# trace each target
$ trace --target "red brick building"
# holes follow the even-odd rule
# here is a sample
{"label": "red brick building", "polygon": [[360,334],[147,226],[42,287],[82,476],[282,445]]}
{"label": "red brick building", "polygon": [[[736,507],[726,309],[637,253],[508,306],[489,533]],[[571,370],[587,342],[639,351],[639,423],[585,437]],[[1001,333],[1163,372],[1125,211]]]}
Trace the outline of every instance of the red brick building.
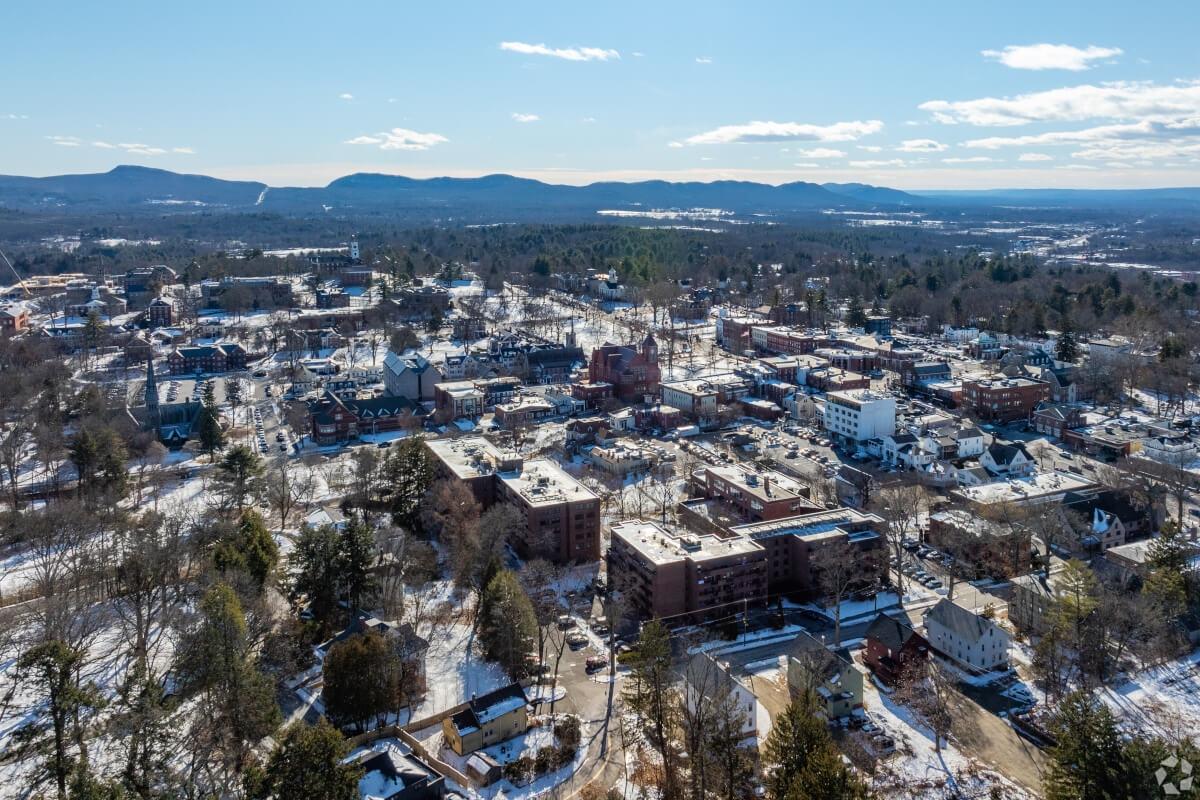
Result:
{"label": "red brick building", "polygon": [[896,686],[903,676],[904,672],[927,657],[929,650],[928,642],[905,620],[880,613],[866,631],[863,662],[879,679],[889,686]]}
{"label": "red brick building", "polygon": [[221,343],[213,345],[178,347],[168,357],[168,365],[172,375],[183,375],[201,373],[219,373],[246,368],[248,353],[241,345],[234,343]]}
{"label": "red brick building", "polygon": [[30,313],[26,305],[18,302],[6,304],[0,308],[0,333],[11,334],[19,332],[28,326],[30,318]]}
{"label": "red brick building", "polygon": [[1050,385],[1044,381],[1026,378],[997,377],[980,379],[963,379],[962,384],[962,403],[964,408],[978,419],[1002,422],[1009,422],[1020,419],[1028,419],[1038,404],[1049,400]]}
{"label": "red brick building", "polygon": [[626,401],[641,399],[645,395],[657,393],[661,377],[661,372],[658,361],[658,346],[652,335],[648,334],[637,348],[631,346],[606,344],[593,351],[589,367],[589,382],[594,383],[606,382],[612,385],[614,396]]}
{"label": "red brick building", "polygon": [[310,406],[312,437],[318,445],[331,445],[351,441],[362,435],[390,432],[420,425],[420,417],[424,415],[424,410],[412,401],[402,397],[382,397],[363,400],[340,398],[331,392],[326,391],[325,395]]}

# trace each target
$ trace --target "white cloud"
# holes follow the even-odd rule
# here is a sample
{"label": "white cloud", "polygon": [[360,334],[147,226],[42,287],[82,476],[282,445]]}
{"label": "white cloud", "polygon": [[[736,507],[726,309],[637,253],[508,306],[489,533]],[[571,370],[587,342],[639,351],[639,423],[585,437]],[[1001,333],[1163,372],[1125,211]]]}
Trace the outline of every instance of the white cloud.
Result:
{"label": "white cloud", "polygon": [[1097,167],[1090,165],[1071,163],[1073,164],[1060,165],[1056,165],[1054,169],[1078,171],[1090,171],[1098,169]]}
{"label": "white cloud", "polygon": [[581,119],[581,122],[590,124],[596,122],[596,118],[591,116],[586,116]]}
{"label": "white cloud", "polygon": [[127,153],[139,155],[160,155],[165,154],[167,150],[160,147],[156,147],[140,143],[120,143],[116,146],[125,150]]}
{"label": "white cloud", "polygon": [[947,150],[950,146],[932,139],[910,139],[902,142],[900,146],[895,149],[901,152],[920,153],[939,152]]}
{"label": "white cloud", "polygon": [[695,57],[695,63],[700,64],[705,64],[705,65],[713,63],[713,58],[706,56]]}
{"label": "white cloud", "polygon": [[672,149],[677,149],[682,148],[685,146],[682,142],[676,141],[671,141],[666,145]]}
{"label": "white cloud", "polygon": [[856,145],[857,149],[872,153],[879,153],[884,149],[880,146],[874,145]]}
{"label": "white cloud", "polygon": [[1128,169],[1133,168],[1134,165],[1130,163],[1110,161],[1111,162],[1105,162],[1105,166],[1112,168],[1123,169]]}
{"label": "white cloud", "polygon": [[631,55],[638,58],[644,57],[644,53],[643,53],[639,51],[634,51]]}
{"label": "white cloud", "polygon": [[347,92],[339,94],[339,99],[349,101],[354,99],[354,95]]}
{"label": "white cloud", "polygon": [[190,147],[172,147],[172,153],[179,154],[191,155],[195,153],[194,149]]}
{"label": "white cloud", "polygon": [[943,163],[950,164],[990,163],[996,163],[998,160],[988,156],[973,156],[971,157],[952,157],[940,159]]}
{"label": "white cloud", "polygon": [[848,162],[851,167],[860,168],[899,167],[905,166],[905,161],[901,159],[892,159],[890,160],[861,160]]}
{"label": "white cloud", "polygon": [[1043,162],[1053,160],[1053,157],[1047,154],[1032,152],[1019,154],[1018,161],[1023,162]]}
{"label": "white cloud", "polygon": [[93,141],[92,146],[103,149],[116,149],[116,145],[103,141]]}
{"label": "white cloud", "polygon": [[530,114],[514,112],[511,115],[513,120],[519,123],[529,123],[539,121],[540,117],[535,114]]}
{"label": "white cloud", "polygon": [[809,169],[814,168],[818,168],[822,165],[816,163],[808,162],[802,162],[800,163],[794,163],[793,166],[799,168],[804,168]]}
{"label": "white cloud", "polygon": [[407,129],[397,127],[387,131],[375,134],[357,136],[343,143],[354,145],[377,145],[382,150],[424,151],[438,144],[450,141],[445,137],[435,133],[422,133]]}
{"label": "white cloud", "polygon": [[589,47],[552,48],[544,44],[533,44],[511,41],[499,43],[501,50],[528,55],[536,55],[552,57],[570,61],[607,61],[611,59],[620,59],[620,54],[614,49],[608,49]]}
{"label": "white cloud", "polygon": [[802,141],[834,142],[839,141],[852,141],[883,130],[883,123],[878,120],[841,122],[825,126],[790,122],[754,121],[745,124],[724,126],[687,138],[685,143],[693,145],[763,142]]}
{"label": "white cloud", "polygon": [[1,118],[9,120],[26,120],[29,118],[28,115],[23,114],[7,113]]}
{"label": "white cloud", "polygon": [[1003,98],[988,97],[964,101],[931,100],[921,104],[918,108],[931,112],[938,121],[949,124],[962,123],[979,126],[1013,126],[1037,122],[1080,121],[1098,119],[1170,122],[1185,118],[1200,119],[1200,80],[1164,85],[1147,82],[1118,82],[1068,87]]}
{"label": "white cloud", "polygon": [[1092,62],[1115,57],[1120,55],[1124,52],[1119,48],[1100,47],[1093,45],[1081,49],[1070,45],[1040,43],[1031,45],[1010,45],[1001,50],[984,50],[981,55],[995,60],[1010,68],[1026,70],[1043,70],[1056,69],[1074,71],[1083,71],[1093,66]]}
{"label": "white cloud", "polygon": [[79,147],[82,143],[79,137],[74,136],[53,135],[44,137],[53,143],[53,144],[66,147]]}
{"label": "white cloud", "polygon": [[813,159],[822,159],[841,158],[847,155],[844,151],[828,148],[800,149],[799,147],[795,152],[799,157]]}

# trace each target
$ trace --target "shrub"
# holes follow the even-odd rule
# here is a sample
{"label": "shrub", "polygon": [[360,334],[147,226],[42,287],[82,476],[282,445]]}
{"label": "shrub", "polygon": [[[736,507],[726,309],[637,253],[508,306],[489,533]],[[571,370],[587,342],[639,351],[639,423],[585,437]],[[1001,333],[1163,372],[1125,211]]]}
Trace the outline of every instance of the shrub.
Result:
{"label": "shrub", "polygon": [[578,748],[581,738],[581,729],[579,717],[574,716],[565,716],[554,724],[554,733],[560,745],[565,748],[569,747],[573,751]]}

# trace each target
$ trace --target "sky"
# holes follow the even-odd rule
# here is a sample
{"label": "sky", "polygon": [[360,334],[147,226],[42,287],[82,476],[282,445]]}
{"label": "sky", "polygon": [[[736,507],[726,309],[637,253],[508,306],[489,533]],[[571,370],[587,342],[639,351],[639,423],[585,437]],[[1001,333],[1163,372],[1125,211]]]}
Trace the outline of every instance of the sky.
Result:
{"label": "sky", "polygon": [[256,1],[187,3],[74,1],[20,4],[6,10],[0,68],[0,174],[42,175],[102,171],[124,163],[284,185],[313,186],[356,171],[425,176],[509,173],[561,183],[658,178],[669,180],[858,181],[909,189],[1048,187],[1109,188],[1200,185],[1200,4],[1168,0],[1136,5],[1115,0],[1014,2],[740,2],[470,3]]}

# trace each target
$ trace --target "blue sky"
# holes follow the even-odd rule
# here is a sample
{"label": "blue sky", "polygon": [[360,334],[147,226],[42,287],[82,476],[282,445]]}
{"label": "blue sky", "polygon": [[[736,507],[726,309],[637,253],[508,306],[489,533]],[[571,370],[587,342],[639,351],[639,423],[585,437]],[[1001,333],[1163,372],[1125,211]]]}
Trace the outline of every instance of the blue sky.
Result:
{"label": "blue sky", "polygon": [[78,2],[25,4],[5,12],[5,46],[0,52],[0,173],[40,175],[103,170],[127,162],[283,185],[319,185],[351,171],[374,171],[416,176],[512,173],[570,184],[609,179],[862,181],[909,188],[1200,186],[1200,61],[1195,40],[1200,11],[1194,2],[1154,2],[1135,15],[1128,2],[772,2],[510,3],[306,2]]}

